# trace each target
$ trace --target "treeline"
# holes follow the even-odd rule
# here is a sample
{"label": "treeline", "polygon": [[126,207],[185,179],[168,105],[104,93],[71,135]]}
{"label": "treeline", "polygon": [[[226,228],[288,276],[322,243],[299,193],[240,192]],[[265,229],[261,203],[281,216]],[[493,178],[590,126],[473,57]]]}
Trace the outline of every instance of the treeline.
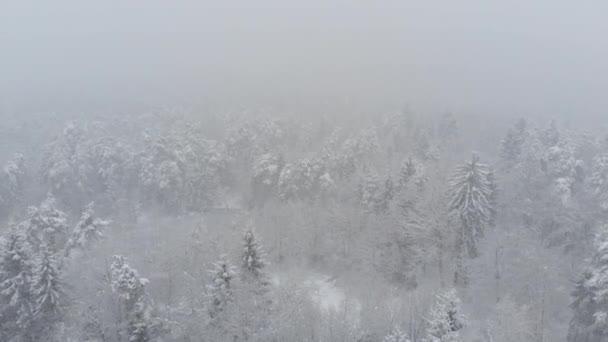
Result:
{"label": "treeline", "polygon": [[[563,129],[554,121],[537,127],[525,119],[516,120],[505,132],[494,132],[495,140],[471,153],[466,144],[477,132],[450,114],[431,119],[400,112],[346,128],[330,120],[308,122],[262,116],[232,116],[198,121],[179,115],[150,115],[67,123],[62,131],[40,148],[40,155],[14,155],[0,173],[0,215],[8,221],[0,257],[0,332],[6,341],[223,341],[462,341],[602,341],[607,338],[605,253],[608,205],[608,140],[600,136]],[[331,274],[336,287],[348,289],[348,298],[328,311],[320,306],[304,277],[286,271]],[[191,217],[212,219],[220,211],[230,217],[205,229],[180,224]],[[149,283],[132,265],[143,265],[149,260],[167,262],[144,267],[163,284]],[[159,233],[153,226],[163,218],[173,220]],[[236,253],[235,230],[244,242]],[[144,241],[159,250],[139,250]],[[153,292],[168,295],[153,300]],[[94,209],[109,220],[97,218]]]}

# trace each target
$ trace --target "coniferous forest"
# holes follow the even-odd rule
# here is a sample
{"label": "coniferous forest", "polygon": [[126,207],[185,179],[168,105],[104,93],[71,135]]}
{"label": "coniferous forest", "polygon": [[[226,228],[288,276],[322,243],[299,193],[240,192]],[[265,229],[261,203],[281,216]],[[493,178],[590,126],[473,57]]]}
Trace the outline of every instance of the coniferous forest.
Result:
{"label": "coniferous forest", "polygon": [[83,117],[62,121],[54,117],[35,125],[6,122],[4,136],[36,136],[40,139],[10,139],[2,152],[5,158],[0,178],[0,209],[3,224],[0,254],[0,341],[564,341],[604,341],[608,336],[608,258],[608,138],[561,126],[557,121],[517,119],[492,134],[474,136],[470,121],[457,115],[420,116],[404,110],[353,123],[330,117],[313,119],[245,113],[207,116],[161,112],[140,115]]}
{"label": "coniferous forest", "polygon": [[0,0],[0,342],[608,342],[608,1],[367,0],[147,0],[52,1]]}

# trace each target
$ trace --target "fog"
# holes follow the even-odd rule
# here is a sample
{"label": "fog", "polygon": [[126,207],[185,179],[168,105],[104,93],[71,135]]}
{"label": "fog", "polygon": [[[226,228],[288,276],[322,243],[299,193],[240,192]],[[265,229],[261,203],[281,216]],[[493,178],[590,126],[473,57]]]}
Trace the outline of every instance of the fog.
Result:
{"label": "fog", "polygon": [[421,112],[453,111],[489,115],[541,115],[545,117],[582,116],[599,119],[608,103],[603,90],[607,88],[608,56],[606,3],[599,1],[579,3],[567,1],[377,1],[257,1],[249,3],[198,1],[150,1],[144,3],[109,0],[92,3],[77,1],[44,2],[26,1],[3,1],[0,10],[0,37],[2,44],[0,97],[3,108],[45,110],[58,109],[78,111],[113,108],[177,105],[198,108],[259,108],[288,111],[306,106],[315,111],[383,110],[406,106]]}
{"label": "fog", "polygon": [[608,39],[608,6],[605,2],[517,1],[253,1],[240,3],[225,1],[0,1],[0,342],[608,342],[608,114]]}

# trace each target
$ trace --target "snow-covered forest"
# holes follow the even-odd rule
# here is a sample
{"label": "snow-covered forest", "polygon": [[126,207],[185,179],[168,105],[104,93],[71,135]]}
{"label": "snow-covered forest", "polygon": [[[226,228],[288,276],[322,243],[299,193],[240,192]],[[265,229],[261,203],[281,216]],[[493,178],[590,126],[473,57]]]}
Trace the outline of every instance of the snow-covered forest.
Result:
{"label": "snow-covered forest", "polygon": [[608,342],[608,1],[368,0],[146,0],[50,1],[0,0],[0,342]]}
{"label": "snow-covered forest", "polygon": [[3,167],[0,176],[0,210],[2,221],[0,259],[0,341],[236,341],[605,341],[608,336],[608,224],[608,136],[565,127],[556,121],[517,119],[489,134],[477,134],[477,121],[453,115],[421,116],[405,110],[387,114],[370,116],[357,124],[335,117],[303,118],[246,113],[202,116],[179,112],[155,112],[141,115],[81,117],[63,121],[52,115],[32,126],[16,117],[3,123]]}

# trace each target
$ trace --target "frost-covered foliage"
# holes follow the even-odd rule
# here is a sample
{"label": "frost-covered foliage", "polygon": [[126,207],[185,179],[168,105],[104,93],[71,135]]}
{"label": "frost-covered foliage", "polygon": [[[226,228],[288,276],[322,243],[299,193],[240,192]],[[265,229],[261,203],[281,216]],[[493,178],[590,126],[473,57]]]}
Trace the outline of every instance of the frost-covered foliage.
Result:
{"label": "frost-covered foliage", "polygon": [[602,210],[608,211],[608,154],[602,154],[597,156],[593,159],[593,163],[591,171],[591,177],[590,181],[593,192],[597,199]]}
{"label": "frost-covered foliage", "polygon": [[282,169],[278,181],[278,187],[279,197],[284,200],[293,200],[297,199],[306,200],[314,200],[332,188],[334,183],[331,177],[328,173],[324,164],[320,159],[315,158],[313,159],[302,159],[294,163],[287,163]]}
{"label": "frost-covered foliage", "polygon": [[[361,116],[361,120],[344,120],[340,115],[317,118],[298,116],[276,118],[247,112],[238,115],[155,113],[69,122],[54,139],[36,141],[20,150],[28,151],[27,164],[38,168],[41,182],[29,182],[24,160],[19,156],[0,171],[0,220],[15,228],[2,230],[0,258],[0,341],[21,341],[229,341],[454,341],[458,337],[464,341],[561,341],[568,334],[570,278],[591,253],[592,235],[605,220],[608,204],[608,145],[598,136],[527,118],[501,130],[501,119],[489,125],[467,117],[420,115],[402,110],[385,116]],[[577,286],[570,337],[577,341],[603,341],[604,322],[600,257],[596,256]],[[469,318],[465,328],[456,297],[444,293],[433,301],[433,293],[443,293],[452,274]],[[455,165],[471,147],[479,148],[493,169],[474,158],[463,166]],[[120,256],[107,261],[108,253],[129,253],[129,262],[150,277],[151,285]],[[257,223],[255,233],[247,227],[243,238],[239,226],[244,216]],[[113,224],[96,217],[111,217]],[[213,263],[210,273],[203,266]]]}
{"label": "frost-covered foliage", "polygon": [[43,184],[47,186],[52,193],[63,197],[72,196],[82,193],[84,185],[82,178],[85,172],[87,165],[82,165],[76,162],[75,158],[79,146],[85,138],[85,133],[83,129],[74,122],[70,122],[64,128],[62,133],[52,142],[46,145],[42,158],[39,173]]}
{"label": "frost-covered foliage", "polygon": [[47,190],[71,207],[77,207],[80,201],[96,199],[106,202],[110,202],[126,196],[131,189],[125,185],[131,181],[133,170],[133,152],[128,145],[106,132],[107,128],[102,125],[84,125],[74,122],[69,122],[64,128],[62,134],[58,135],[53,141],[45,146],[39,171],[42,184],[46,186]]}
{"label": "frost-covered foliage", "polygon": [[397,327],[395,327],[391,332],[383,338],[382,342],[411,342],[407,334],[403,332]]}
{"label": "frost-covered foliage", "polygon": [[208,308],[208,312],[211,318],[214,319],[221,315],[225,310],[228,305],[234,301],[233,286],[233,280],[236,275],[236,267],[231,264],[226,255],[222,255],[219,260],[213,264],[213,268],[209,272],[211,276],[211,283],[207,286],[209,298]]}
{"label": "frost-covered foliage", "polygon": [[417,187],[422,188],[428,180],[425,171],[423,164],[419,162],[411,157],[407,157],[409,158],[403,162],[399,171],[399,186],[403,188],[407,187],[407,185],[412,184],[416,185]]}
{"label": "frost-covered foliage", "polygon": [[142,342],[162,340],[162,336],[165,332],[161,321],[154,317],[152,310],[151,303],[145,288],[148,282],[148,280],[139,276],[138,272],[127,264],[125,258],[115,254],[111,267],[111,283],[112,291],[117,294],[121,305],[123,309],[123,317],[121,317],[121,321],[124,325],[122,333],[128,342]]}
{"label": "frost-covered foliage", "polygon": [[493,212],[492,201],[493,192],[494,187],[490,178],[490,170],[488,165],[480,163],[477,154],[473,154],[471,161],[459,167],[453,175],[450,186],[449,199],[449,210],[453,212],[459,218],[460,224],[459,242],[466,250],[470,256],[477,256],[477,245],[479,240],[483,235],[484,230],[491,221]]}
{"label": "frost-covered foliage", "polygon": [[575,314],[570,325],[570,330],[568,336],[568,342],[591,341],[604,341],[608,336],[608,313],[607,309],[608,303],[608,226],[603,226],[598,233],[595,240],[595,251],[591,259],[589,264],[576,284],[576,287],[573,293],[574,301],[572,304]]}
{"label": "frost-covered foliage", "polygon": [[25,337],[29,336],[35,305],[34,298],[32,292],[32,259],[33,253],[27,241],[25,232],[21,229],[17,227],[11,228],[2,248],[0,259],[0,336],[4,340],[9,340],[15,336],[21,336]]}
{"label": "frost-covered foliage", "polygon": [[66,306],[67,301],[64,286],[55,256],[51,252],[44,244],[40,249],[34,268],[32,283],[32,294],[34,306],[33,315],[35,327],[35,331],[38,335],[51,333],[52,329],[60,320]]}
{"label": "frost-covered foliage", "polygon": [[57,208],[55,198],[49,194],[47,198],[43,201],[39,207],[28,207],[28,219],[19,225],[28,235],[28,239],[36,251],[42,243],[46,244],[50,250],[54,253],[60,250],[67,239],[67,233],[68,227],[66,214]]}
{"label": "frost-covered foliage", "polygon": [[460,301],[455,290],[452,289],[437,295],[436,300],[429,313],[428,318],[427,337],[426,341],[431,342],[455,342],[459,341],[459,332],[463,327],[465,322],[460,307]]}
{"label": "frost-covered foliage", "polygon": [[556,194],[561,200],[564,205],[568,205],[571,199],[575,184],[583,181],[584,175],[584,165],[583,161],[576,158],[578,154],[574,143],[566,141],[559,145],[554,145],[548,148],[542,161],[547,174],[553,181],[553,188]]}
{"label": "frost-covered foliage", "polygon": [[276,193],[281,173],[284,163],[282,156],[274,154],[267,153],[260,156],[253,166],[253,176],[252,183],[254,199],[261,201],[263,201],[271,195]]}
{"label": "frost-covered foliage", "polygon": [[259,280],[265,281],[265,275],[263,269],[266,267],[267,263],[265,259],[265,252],[263,248],[260,244],[255,235],[253,228],[248,227],[245,232],[243,240],[243,250],[241,260],[242,275],[248,277]]}
{"label": "frost-covered foliage", "polygon": [[87,206],[82,214],[80,219],[74,228],[71,236],[66,243],[64,255],[68,257],[73,250],[77,248],[84,250],[89,246],[89,244],[103,237],[103,230],[109,225],[109,221],[103,220],[95,217],[94,206],[93,202]]}

